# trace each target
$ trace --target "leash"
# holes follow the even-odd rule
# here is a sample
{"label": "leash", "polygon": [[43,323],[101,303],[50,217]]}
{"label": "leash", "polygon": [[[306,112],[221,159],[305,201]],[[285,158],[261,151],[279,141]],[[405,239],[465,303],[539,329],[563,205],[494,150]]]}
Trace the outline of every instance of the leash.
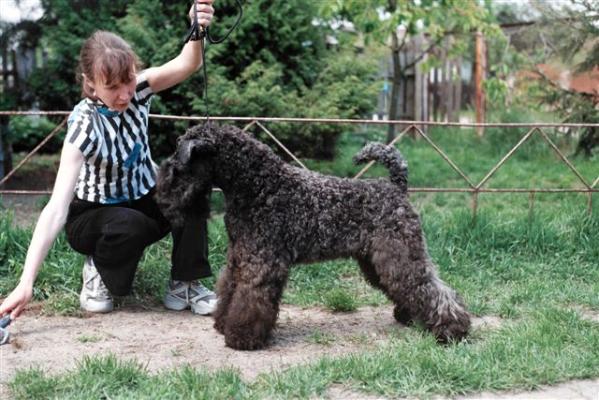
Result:
{"label": "leash", "polygon": [[201,41],[201,47],[203,64],[202,65],[204,81],[204,88],[205,116],[208,123],[209,117],[208,90],[207,70],[206,67],[207,62],[206,57],[206,39],[209,43],[216,44],[224,42],[239,24],[243,14],[243,8],[240,0],[235,0],[237,6],[239,11],[237,19],[233,25],[223,37],[219,39],[215,39],[211,36],[209,27],[205,28],[199,24],[197,14],[197,2],[193,0],[193,9],[194,19],[190,28],[184,39],[184,44],[190,41]]}

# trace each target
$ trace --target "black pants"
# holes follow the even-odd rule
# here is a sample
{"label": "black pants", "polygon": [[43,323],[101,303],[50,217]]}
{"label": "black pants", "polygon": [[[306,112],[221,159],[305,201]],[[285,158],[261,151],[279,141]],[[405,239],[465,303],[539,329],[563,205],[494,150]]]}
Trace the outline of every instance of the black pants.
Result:
{"label": "black pants", "polygon": [[[75,198],[71,203],[65,229],[68,242],[75,251],[92,257],[95,265],[107,288],[113,295],[126,295],[131,291],[134,275],[145,248],[163,238],[172,229],[162,214],[153,198],[152,192],[135,201],[108,205],[85,201]],[[189,215],[183,227],[172,230],[173,241],[171,279],[188,281],[211,276],[211,271],[208,260],[208,244],[206,220],[198,216]]]}

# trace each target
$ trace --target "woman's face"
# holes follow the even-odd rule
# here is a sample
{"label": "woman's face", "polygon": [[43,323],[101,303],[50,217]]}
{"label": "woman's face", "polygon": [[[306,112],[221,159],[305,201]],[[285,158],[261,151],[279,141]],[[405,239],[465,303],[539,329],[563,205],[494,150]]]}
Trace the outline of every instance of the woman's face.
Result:
{"label": "woman's face", "polygon": [[89,82],[88,83],[93,89],[96,97],[97,97],[107,106],[111,109],[121,112],[126,110],[135,93],[136,83],[135,75],[131,75],[128,82],[112,83],[107,83],[102,79],[96,79],[93,83]]}

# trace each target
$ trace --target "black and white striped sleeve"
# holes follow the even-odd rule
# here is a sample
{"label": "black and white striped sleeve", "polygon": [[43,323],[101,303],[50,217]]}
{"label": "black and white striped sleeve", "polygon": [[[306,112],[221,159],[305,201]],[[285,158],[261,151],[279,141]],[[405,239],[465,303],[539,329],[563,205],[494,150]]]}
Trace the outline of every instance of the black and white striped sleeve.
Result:
{"label": "black and white striped sleeve", "polygon": [[69,116],[67,133],[65,139],[68,143],[72,144],[78,148],[86,159],[93,155],[97,146],[97,133],[94,128],[93,123],[93,117],[91,112],[87,111],[80,111],[76,110]]}
{"label": "black and white striped sleeve", "polygon": [[136,92],[135,96],[140,105],[146,104],[150,100],[154,93],[147,80],[147,77],[144,71],[141,74],[137,76],[137,81]]}

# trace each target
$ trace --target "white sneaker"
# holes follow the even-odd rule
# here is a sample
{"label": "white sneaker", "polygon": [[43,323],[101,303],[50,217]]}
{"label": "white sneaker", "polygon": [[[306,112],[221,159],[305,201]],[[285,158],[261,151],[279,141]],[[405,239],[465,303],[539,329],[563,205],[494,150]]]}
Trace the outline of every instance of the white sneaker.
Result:
{"label": "white sneaker", "polygon": [[173,310],[180,311],[190,307],[193,313],[204,315],[209,315],[215,311],[217,304],[217,298],[214,292],[205,287],[199,281],[182,281],[170,280],[168,289],[164,299],[164,304],[166,308]]}
{"label": "white sneaker", "polygon": [[104,284],[97,270],[94,265],[93,260],[89,255],[85,261],[83,268],[83,285],[80,296],[80,306],[83,310],[96,313],[106,313],[113,310],[113,301],[110,293]]}

